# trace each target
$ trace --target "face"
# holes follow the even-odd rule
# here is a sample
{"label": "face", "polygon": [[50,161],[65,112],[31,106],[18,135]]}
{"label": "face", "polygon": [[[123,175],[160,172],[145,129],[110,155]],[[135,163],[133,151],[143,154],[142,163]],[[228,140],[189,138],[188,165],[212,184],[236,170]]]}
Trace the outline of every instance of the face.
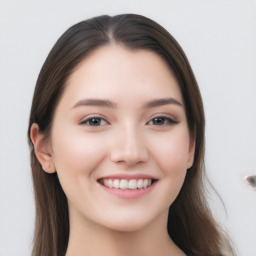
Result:
{"label": "face", "polygon": [[115,45],[110,45],[99,49],[86,58],[77,68],[67,82],[65,90],[55,111],[49,145],[49,160],[56,170],[61,184],[67,197],[71,219],[76,217],[111,229],[126,231],[137,230],[149,225],[155,220],[167,215],[169,207],[177,196],[183,184],[187,169],[191,167],[193,161],[194,143],[190,136],[187,124],[183,99],[176,80],[165,61],[155,53],[147,50],[131,50]]}

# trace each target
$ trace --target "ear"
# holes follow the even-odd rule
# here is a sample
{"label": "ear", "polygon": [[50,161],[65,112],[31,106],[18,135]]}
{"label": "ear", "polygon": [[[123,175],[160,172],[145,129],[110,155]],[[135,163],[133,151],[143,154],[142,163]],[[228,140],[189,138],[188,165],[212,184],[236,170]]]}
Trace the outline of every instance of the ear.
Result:
{"label": "ear", "polygon": [[193,137],[195,136],[191,137],[190,142],[188,155],[187,164],[187,169],[191,168],[193,164],[194,160],[195,146],[195,137]]}
{"label": "ear", "polygon": [[32,142],[34,146],[34,152],[44,171],[48,173],[54,173],[56,170],[52,157],[52,150],[51,145],[49,140],[45,138],[45,135],[40,132],[38,124],[34,123],[33,123],[30,130],[30,137]]}

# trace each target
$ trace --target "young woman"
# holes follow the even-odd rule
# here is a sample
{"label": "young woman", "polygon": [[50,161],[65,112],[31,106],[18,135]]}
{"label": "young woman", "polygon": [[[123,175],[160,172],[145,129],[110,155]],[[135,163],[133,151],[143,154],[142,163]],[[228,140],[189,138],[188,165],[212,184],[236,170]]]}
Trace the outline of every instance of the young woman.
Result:
{"label": "young woman", "polygon": [[185,54],[174,38],[163,28],[153,21],[143,16],[129,14],[114,16],[101,16],[76,24],[64,33],[52,49],[43,66],[36,85],[31,111],[28,134],[31,151],[31,160],[36,206],[36,217],[33,256],[80,256],[109,255],[113,256],[140,255],[165,255],[180,256],[189,255],[204,256],[235,255],[229,241],[213,218],[206,201],[204,191],[204,117],[203,106],[197,83]]}

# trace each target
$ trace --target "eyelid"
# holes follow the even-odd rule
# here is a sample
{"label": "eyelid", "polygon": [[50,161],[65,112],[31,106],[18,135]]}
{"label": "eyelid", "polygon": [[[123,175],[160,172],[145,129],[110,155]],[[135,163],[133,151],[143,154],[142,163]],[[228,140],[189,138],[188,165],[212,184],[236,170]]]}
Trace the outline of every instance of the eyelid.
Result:
{"label": "eyelid", "polygon": [[[104,115],[96,114],[91,114],[89,115],[88,115],[82,118],[79,122],[79,124],[83,125],[91,119],[95,118],[104,120],[108,125],[109,123],[106,118],[107,117],[102,116]],[[102,126],[101,124],[100,126]]]}
{"label": "eyelid", "polygon": [[[151,121],[152,122],[153,119],[158,118],[163,118],[168,120],[169,122],[169,124],[163,124],[166,125],[178,124],[179,122],[177,119],[172,116],[168,114],[159,114],[161,113],[154,115],[147,123],[148,125]],[[159,126],[161,126],[160,124]]]}

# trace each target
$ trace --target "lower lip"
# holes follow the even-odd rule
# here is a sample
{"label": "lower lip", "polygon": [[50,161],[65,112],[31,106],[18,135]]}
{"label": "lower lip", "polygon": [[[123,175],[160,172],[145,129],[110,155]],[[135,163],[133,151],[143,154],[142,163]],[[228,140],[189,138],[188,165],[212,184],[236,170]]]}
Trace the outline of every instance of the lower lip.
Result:
{"label": "lower lip", "polygon": [[103,185],[99,183],[99,184],[104,190],[105,191],[118,197],[126,199],[136,199],[144,196],[151,192],[154,188],[157,182],[158,181],[154,181],[152,185],[146,188],[132,190],[128,189],[123,190],[121,189],[110,188]]}

